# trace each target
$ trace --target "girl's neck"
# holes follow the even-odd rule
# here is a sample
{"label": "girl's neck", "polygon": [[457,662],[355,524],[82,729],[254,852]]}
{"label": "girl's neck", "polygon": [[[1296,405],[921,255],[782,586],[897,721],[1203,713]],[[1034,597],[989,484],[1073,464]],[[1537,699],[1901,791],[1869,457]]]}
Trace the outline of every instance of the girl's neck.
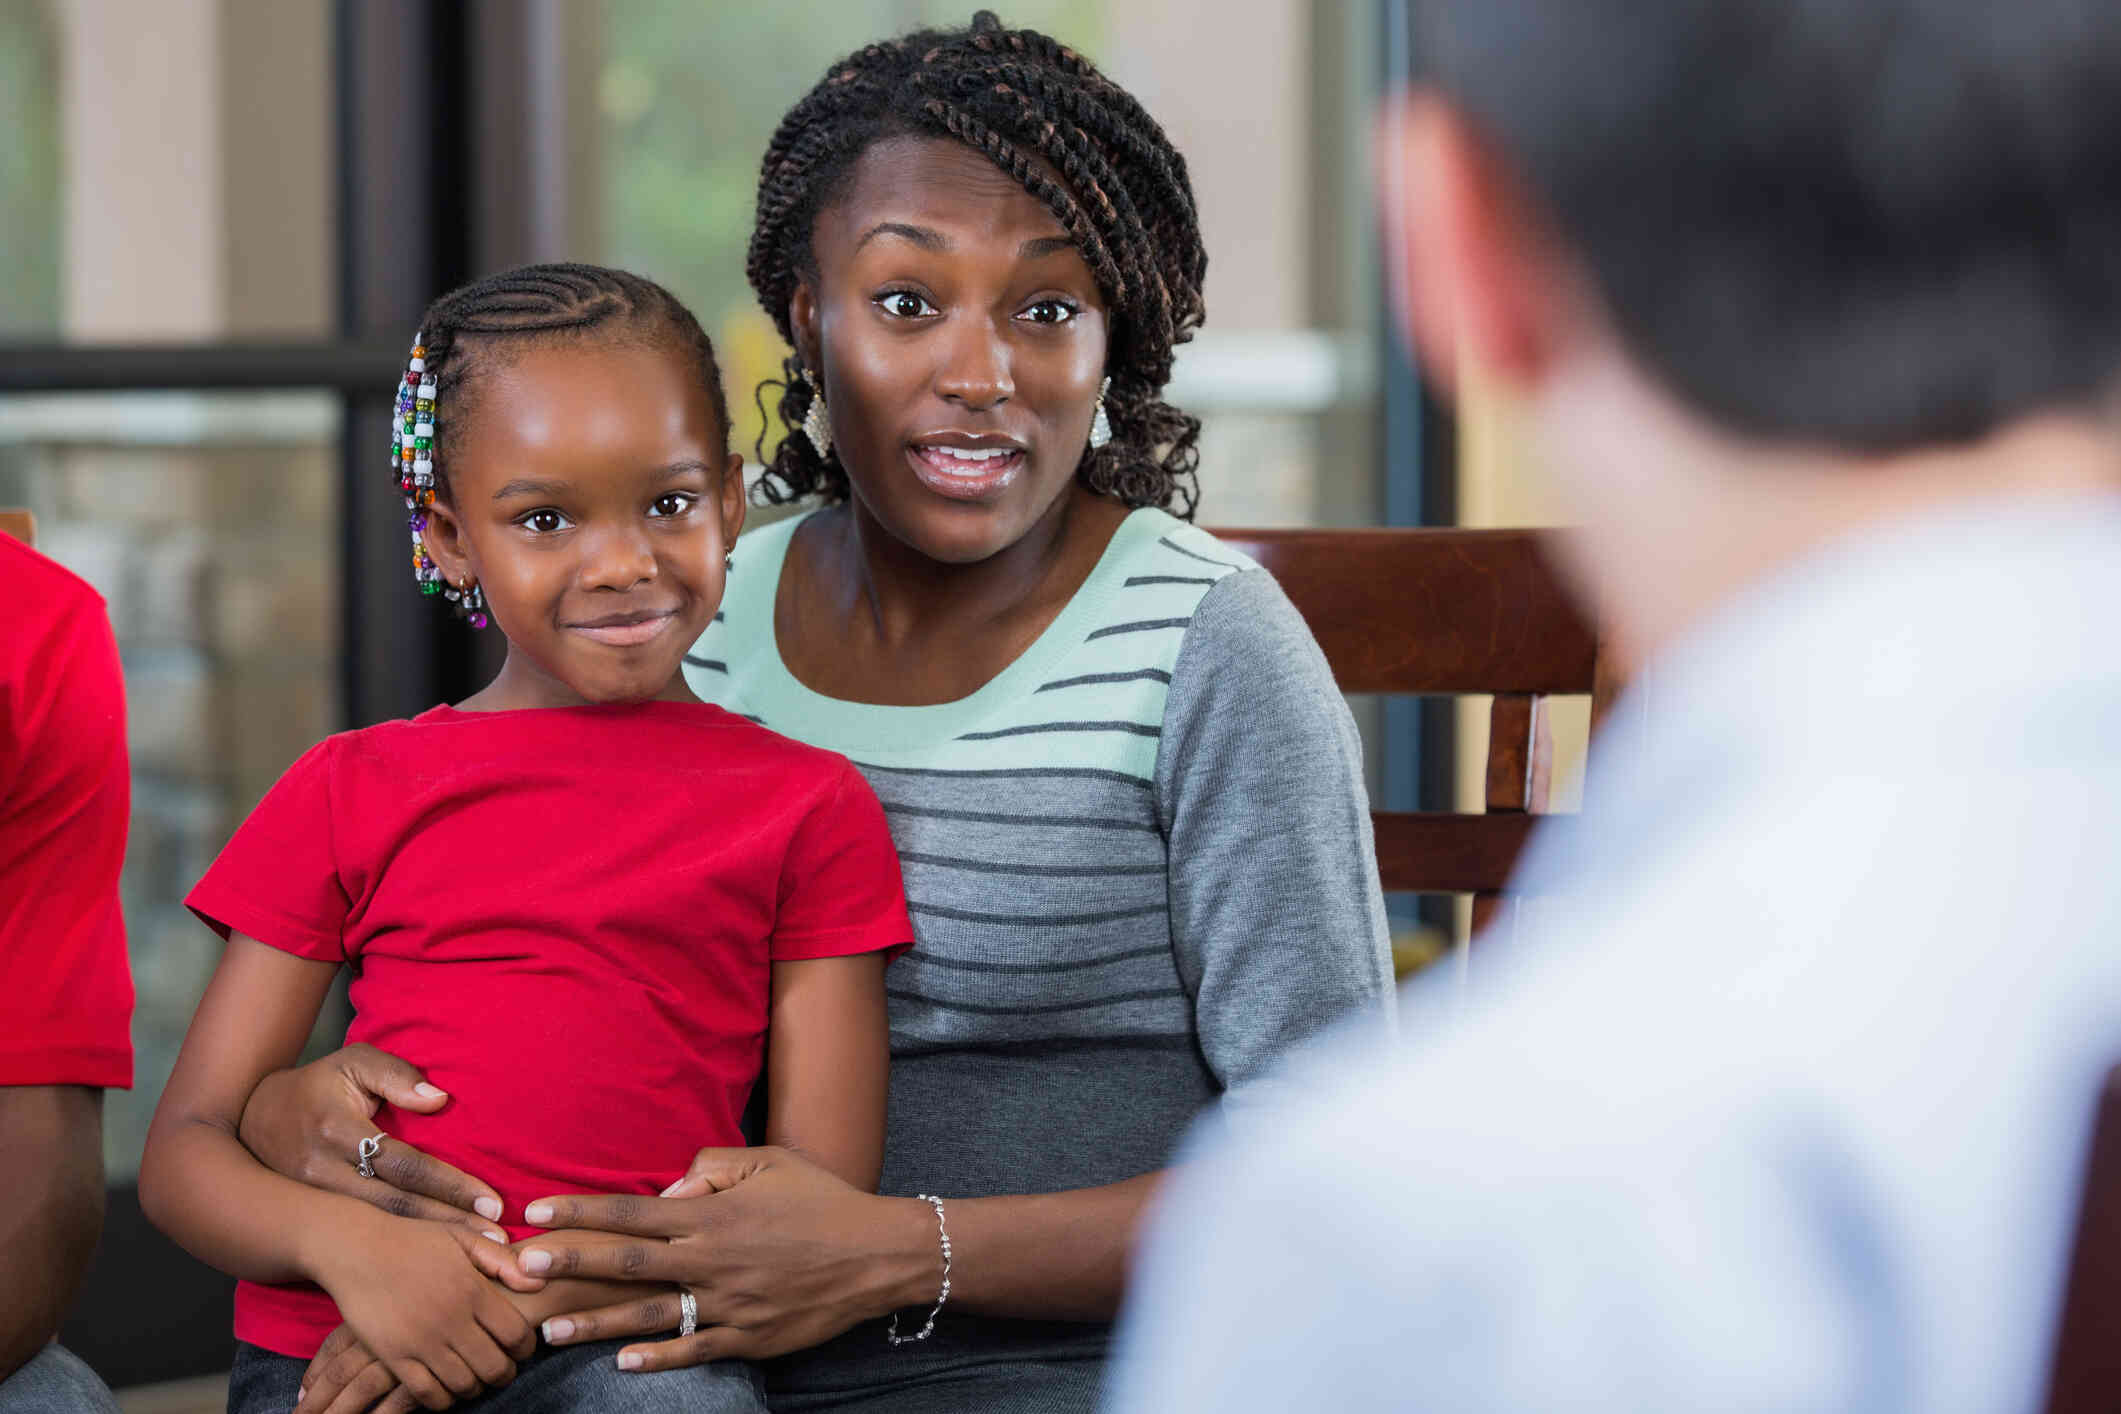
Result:
{"label": "girl's neck", "polygon": [[[455,706],[462,712],[485,712],[596,705],[602,700],[590,698],[547,671],[511,644],[502,668],[490,684]],[[699,702],[679,670],[659,694],[639,701]]]}

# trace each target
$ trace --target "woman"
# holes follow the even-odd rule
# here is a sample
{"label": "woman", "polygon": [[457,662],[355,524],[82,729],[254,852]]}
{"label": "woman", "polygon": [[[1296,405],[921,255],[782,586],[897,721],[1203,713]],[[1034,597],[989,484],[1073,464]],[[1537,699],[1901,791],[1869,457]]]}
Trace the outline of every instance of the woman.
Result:
{"label": "woman", "polygon": [[[1160,400],[1175,347],[1200,323],[1203,254],[1184,162],[1137,103],[1070,50],[981,13],[968,31],[922,31],[850,55],[787,115],[765,157],[748,273],[794,351],[779,408],[791,431],[768,469],[767,498],[824,505],[739,542],[723,615],[687,659],[700,695],[854,759],[887,804],[920,944],[890,975],[894,1064],[883,1196],[857,1192],[791,1152],[706,1151],[679,1196],[660,1200],[563,1199],[529,1221],[672,1240],[598,1245],[561,1236],[525,1244],[525,1268],[643,1280],[643,1301],[548,1325],[554,1343],[665,1333],[678,1323],[670,1282],[694,1293],[699,1333],[635,1346],[644,1368],[799,1351],[772,1372],[776,1409],[1090,1408],[1135,1225],[1185,1124],[1348,1010],[1390,1006],[1388,949],[1352,723],[1309,634],[1270,577],[1165,509],[1191,515],[1198,422]],[[474,1208],[488,1193],[475,1179],[386,1146],[379,1180],[359,1180],[347,1158],[377,1095],[423,1107],[412,1070],[353,1051],[263,1086],[243,1121],[246,1141],[282,1170],[415,1212]],[[362,1358],[327,1350],[312,1374],[336,1390]]]}

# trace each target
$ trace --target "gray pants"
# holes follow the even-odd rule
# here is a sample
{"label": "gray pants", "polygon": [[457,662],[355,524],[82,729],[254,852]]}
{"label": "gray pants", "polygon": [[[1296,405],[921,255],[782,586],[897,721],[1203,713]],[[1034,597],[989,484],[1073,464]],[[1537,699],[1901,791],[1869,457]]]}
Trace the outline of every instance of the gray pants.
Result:
{"label": "gray pants", "polygon": [[769,1395],[774,1414],[974,1414],[1092,1414],[1097,1407],[1103,1367],[1100,1360],[1048,1362],[999,1362],[991,1366],[933,1373],[913,1381],[858,1390],[787,1392],[775,1388]]}
{"label": "gray pants", "polygon": [[[506,1388],[454,1408],[485,1414],[763,1414],[767,1408],[758,1376],[751,1366],[741,1361],[721,1361],[681,1370],[627,1373],[616,1369],[615,1354],[629,1342],[611,1341],[568,1347],[541,1347]],[[239,1342],[230,1380],[228,1414],[284,1414],[293,1409],[308,1362]],[[0,1405],[0,1414],[14,1413]]]}
{"label": "gray pants", "polygon": [[118,1414],[118,1407],[108,1387],[78,1358],[54,1342],[0,1383],[0,1414]]}

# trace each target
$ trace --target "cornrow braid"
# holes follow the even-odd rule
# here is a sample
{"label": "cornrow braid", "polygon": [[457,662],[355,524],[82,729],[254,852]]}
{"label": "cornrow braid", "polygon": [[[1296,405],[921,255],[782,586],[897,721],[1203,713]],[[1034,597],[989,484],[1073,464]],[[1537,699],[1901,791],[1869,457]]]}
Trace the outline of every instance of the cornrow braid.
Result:
{"label": "cornrow braid", "polygon": [[468,284],[439,297],[425,312],[393,409],[391,461],[393,478],[410,514],[415,579],[423,594],[445,596],[476,628],[485,626],[483,597],[476,585],[462,592],[445,584],[423,541],[429,509],[437,500],[449,505],[448,454],[454,430],[462,427],[473,404],[477,376],[514,347],[536,342],[604,340],[674,346],[689,359],[708,394],[719,431],[726,441],[730,423],[713,345],[693,314],[662,285],[628,272],[587,264],[557,263],[519,267]]}
{"label": "cornrow braid", "polygon": [[[1161,506],[1189,519],[1197,502],[1198,421],[1162,400],[1177,345],[1188,341],[1203,321],[1206,260],[1187,166],[1162,129],[1137,101],[1080,55],[1035,30],[1011,30],[983,9],[966,29],[925,29],[863,48],[835,65],[783,118],[763,158],[746,274],[762,305],[791,346],[790,301],[799,282],[817,276],[812,240],[816,218],[841,192],[860,156],[881,139],[910,134],[951,138],[979,151],[1050,209],[1082,255],[1112,311],[1105,411],[1114,435],[1102,448],[1086,449],[1076,477],[1086,488],[1131,506]],[[769,461],[762,434],[763,495],[777,504],[816,494],[835,502],[849,495],[845,468],[806,437],[786,435]],[[762,383],[757,397],[776,387],[779,417],[789,433],[801,428],[817,394],[797,356],[784,362],[784,380]]]}

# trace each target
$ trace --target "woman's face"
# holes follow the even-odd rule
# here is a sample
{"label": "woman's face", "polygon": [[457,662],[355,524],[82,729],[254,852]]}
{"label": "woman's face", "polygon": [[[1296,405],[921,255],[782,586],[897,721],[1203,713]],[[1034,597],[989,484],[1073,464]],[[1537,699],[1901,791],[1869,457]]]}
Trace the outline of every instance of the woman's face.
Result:
{"label": "woman's face", "polygon": [[1105,364],[1108,332],[1104,299],[1082,256],[1049,209],[979,153],[953,140],[904,137],[878,142],[857,160],[844,196],[818,216],[812,242],[818,278],[797,288],[790,315],[805,366],[822,371],[833,441],[857,499],[892,535],[930,558],[947,563],[975,563],[1017,543],[1066,492],[1084,453]]}

